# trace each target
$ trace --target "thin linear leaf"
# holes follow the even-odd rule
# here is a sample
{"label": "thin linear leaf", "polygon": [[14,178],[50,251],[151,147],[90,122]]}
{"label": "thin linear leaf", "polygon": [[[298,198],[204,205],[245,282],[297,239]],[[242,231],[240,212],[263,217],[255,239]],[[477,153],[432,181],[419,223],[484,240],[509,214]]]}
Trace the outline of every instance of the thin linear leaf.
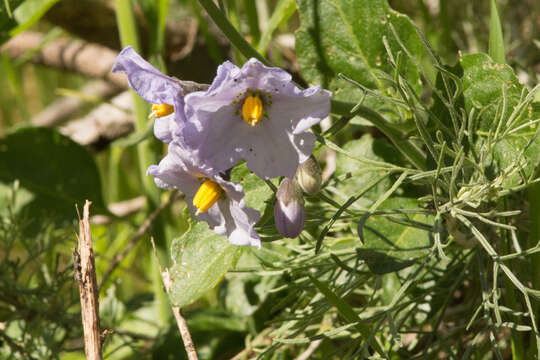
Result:
{"label": "thin linear leaf", "polygon": [[504,46],[504,42],[501,23],[498,12],[497,7],[496,0],[491,0],[490,21],[489,51],[488,52],[490,56],[495,62],[502,63],[506,63]]}

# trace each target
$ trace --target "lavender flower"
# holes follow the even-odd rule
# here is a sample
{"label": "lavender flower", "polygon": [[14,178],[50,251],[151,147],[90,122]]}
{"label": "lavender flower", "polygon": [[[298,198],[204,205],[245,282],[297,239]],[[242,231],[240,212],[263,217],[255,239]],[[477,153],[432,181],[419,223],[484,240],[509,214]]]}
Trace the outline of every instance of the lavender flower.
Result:
{"label": "lavender flower", "polygon": [[329,114],[331,93],[317,86],[302,90],[293,85],[290,74],[278,68],[267,67],[255,59],[250,59],[241,69],[228,61],[219,66],[216,77],[207,91],[190,93],[185,98],[186,117],[188,121],[182,131],[183,138],[187,146],[198,154],[215,171],[223,171],[233,166],[242,158],[246,159],[247,165],[254,173],[263,178],[270,178],[279,176],[294,177],[298,165],[308,159],[313,149],[315,136],[306,130],[319,122]]}
{"label": "lavender flower", "polygon": [[261,247],[261,243],[258,235],[254,230],[254,226],[260,219],[259,212],[248,207],[243,200],[244,196],[243,190],[241,185],[227,181],[221,175],[213,175],[210,169],[180,143],[174,140],[168,145],[169,152],[158,165],[150,166],[147,173],[153,175],[156,183],[159,187],[167,189],[174,188],[184,192],[186,201],[190,211],[197,220],[205,221],[217,234],[227,236],[231,243],[237,245],[248,245]]}
{"label": "lavender flower", "polygon": [[274,220],[277,229],[282,236],[289,238],[295,238],[300,234],[304,227],[305,215],[304,206],[304,202],[301,191],[296,181],[285,178],[281,183],[276,194],[276,200],[274,208]]}
{"label": "lavender flower", "polygon": [[184,109],[184,100],[183,91],[177,80],[163,74],[146,61],[139,55],[135,51],[130,45],[122,50],[115,61],[112,70],[113,73],[126,73],[128,79],[128,83],[133,90],[146,101],[153,104],[152,109],[151,117],[155,116],[154,132],[157,138],[166,143],[170,143],[173,139],[173,136],[185,122]]}

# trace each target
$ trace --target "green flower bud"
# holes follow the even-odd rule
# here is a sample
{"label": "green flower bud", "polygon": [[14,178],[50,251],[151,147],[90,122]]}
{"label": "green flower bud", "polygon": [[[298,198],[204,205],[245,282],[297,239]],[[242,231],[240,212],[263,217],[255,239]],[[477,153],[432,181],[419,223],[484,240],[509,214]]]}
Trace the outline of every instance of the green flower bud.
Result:
{"label": "green flower bud", "polygon": [[304,192],[309,195],[314,195],[318,193],[320,189],[322,182],[322,172],[320,167],[317,161],[312,154],[306,161],[299,165],[296,174],[296,179],[298,183]]}

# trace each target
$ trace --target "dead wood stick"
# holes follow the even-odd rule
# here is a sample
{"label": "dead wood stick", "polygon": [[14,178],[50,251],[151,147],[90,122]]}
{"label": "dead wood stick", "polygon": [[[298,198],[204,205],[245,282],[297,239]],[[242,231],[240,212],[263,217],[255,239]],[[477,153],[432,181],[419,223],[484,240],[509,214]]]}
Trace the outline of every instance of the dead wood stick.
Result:
{"label": "dead wood stick", "polygon": [[127,81],[123,75],[110,73],[113,64],[118,54],[117,52],[103,46],[69,38],[63,38],[57,39],[44,43],[44,35],[36,32],[23,32],[12,38],[0,47],[0,52],[15,58],[21,57],[30,51],[38,51],[31,59],[32,62],[39,63],[48,66],[67,70],[77,72],[90,77],[104,79],[119,87],[123,88],[127,87]]}
{"label": "dead wood stick", "polygon": [[[193,342],[191,336],[187,323],[181,313],[180,307],[172,306],[172,310],[176,320],[183,342],[189,360],[198,360],[198,356]],[[172,284],[172,280],[169,272],[167,268],[163,271],[159,268],[161,274],[165,289],[168,292]],[[151,241],[153,247],[155,256],[157,257],[156,249],[153,237]]]}
{"label": "dead wood stick", "polygon": [[102,360],[102,344],[100,332],[98,292],[95,268],[89,217],[89,208],[92,203],[86,199],[83,212],[83,219],[81,220],[78,208],[79,223],[78,250],[74,248],[73,252],[75,271],[75,275],[79,284],[83,330],[85,346],[85,353],[88,360]]}
{"label": "dead wood stick", "polygon": [[32,117],[32,124],[36,126],[54,126],[68,119],[90,101],[98,101],[102,99],[106,99],[118,93],[121,89],[103,80],[95,80],[84,85],[79,91],[82,97],[69,96],[60,98],[49,105],[39,113]]}

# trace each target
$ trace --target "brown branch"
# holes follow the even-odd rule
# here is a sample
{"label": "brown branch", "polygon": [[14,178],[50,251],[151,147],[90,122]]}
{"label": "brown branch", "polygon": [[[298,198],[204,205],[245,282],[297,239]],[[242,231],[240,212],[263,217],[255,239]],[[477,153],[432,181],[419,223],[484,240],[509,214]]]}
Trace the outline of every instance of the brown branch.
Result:
{"label": "brown branch", "polygon": [[[55,4],[44,16],[44,20],[48,21],[87,41],[97,43],[112,49],[120,49],[121,45],[114,5],[110,1],[90,0],[63,0]],[[185,52],[185,47],[189,48],[192,34],[192,27],[196,20],[189,18],[182,18],[167,21],[165,28],[165,52],[174,57],[176,53]],[[142,48],[146,51],[150,48],[151,36],[151,23],[153,19],[147,18],[142,10],[135,4],[134,9],[135,23]],[[86,9],[92,8],[91,13]]]}
{"label": "brown branch", "polygon": [[98,289],[102,289],[104,284],[106,283],[114,271],[136,245],[151,226],[160,213],[176,200],[182,197],[184,194],[174,191],[173,191],[166,202],[163,203],[155,210],[150,215],[131,238],[126,246],[121,253],[118,254],[113,258],[109,267],[105,273],[102,281]]}
{"label": "brown branch", "polygon": [[66,38],[58,39],[43,43],[44,35],[40,33],[32,32],[24,32],[12,38],[0,47],[0,53],[8,55],[13,58],[21,57],[31,51],[37,51],[30,60],[35,63],[79,73],[90,77],[103,79],[108,81],[119,87],[125,88],[128,84],[124,75],[111,73],[110,71],[118,53],[115,51],[103,46],[78,40]]}
{"label": "brown branch", "polygon": [[112,142],[114,140],[130,133],[134,130],[134,120],[132,111],[133,103],[133,97],[127,90],[111,99],[111,103],[105,103],[100,105],[83,117],[72,121],[60,128],[61,132],[75,141],[83,145],[93,145]]}
{"label": "brown branch", "polygon": [[79,219],[78,252],[74,247],[73,252],[75,271],[75,275],[79,283],[81,306],[82,321],[85,345],[85,353],[88,360],[102,360],[102,344],[100,332],[99,317],[99,308],[98,293],[91,234],[89,218],[89,208],[92,203],[86,199],[83,212],[83,217],[82,221],[77,207]]}
{"label": "brown branch", "polygon": [[[108,210],[117,217],[121,218],[129,216],[141,210],[145,206],[146,202],[146,197],[142,196],[138,196],[138,197],[109,204],[108,206]],[[101,225],[105,225],[111,223],[114,219],[106,215],[98,214],[100,215],[93,215],[90,220],[92,224]]]}
{"label": "brown branch", "polygon": [[[172,310],[176,320],[183,342],[189,360],[198,360],[197,352],[195,347],[186,321],[184,317],[182,316],[180,308],[176,306],[172,306]],[[162,271],[160,266],[160,271],[165,288],[167,293],[172,285],[172,280],[169,273],[168,269]],[[157,257],[156,249],[155,244],[153,238],[151,238],[152,247],[153,247],[155,256]]]}
{"label": "brown branch", "polygon": [[108,98],[117,94],[121,89],[103,80],[97,80],[88,83],[79,90],[81,97],[70,96],[61,98],[55,101],[39,113],[32,118],[32,124],[36,126],[54,126],[68,119],[90,101],[97,101]]}

